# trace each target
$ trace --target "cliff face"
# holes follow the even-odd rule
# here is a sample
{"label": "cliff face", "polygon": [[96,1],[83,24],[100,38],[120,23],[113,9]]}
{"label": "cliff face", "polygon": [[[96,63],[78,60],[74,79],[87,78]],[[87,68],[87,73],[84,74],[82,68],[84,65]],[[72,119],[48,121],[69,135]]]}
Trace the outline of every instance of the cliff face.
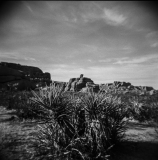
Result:
{"label": "cliff face", "polygon": [[18,64],[13,63],[1,62],[0,65],[0,88],[6,88],[6,85],[8,90],[8,88],[11,89],[23,90],[28,89],[34,89],[37,87],[39,87],[45,85],[45,82],[48,86],[51,82],[51,78],[50,73],[47,72],[45,73],[40,69],[36,67],[30,66],[25,66]]}

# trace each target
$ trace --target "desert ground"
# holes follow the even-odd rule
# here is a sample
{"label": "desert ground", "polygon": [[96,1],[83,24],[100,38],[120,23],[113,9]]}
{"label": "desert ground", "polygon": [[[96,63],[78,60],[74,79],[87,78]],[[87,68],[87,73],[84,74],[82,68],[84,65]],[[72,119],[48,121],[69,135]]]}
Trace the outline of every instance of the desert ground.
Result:
{"label": "desert ground", "polygon": [[[29,158],[28,148],[30,139],[32,135],[32,134],[36,133],[37,129],[38,122],[32,120],[30,121],[20,121],[15,117],[14,116],[14,111],[12,110],[8,111],[2,106],[0,106],[0,154],[1,160],[24,160]],[[158,133],[156,129],[156,125],[152,123],[141,123],[134,121],[132,121],[127,123],[127,129],[125,133],[125,137],[121,143],[113,150],[111,155],[109,159],[116,160],[157,160],[158,158]]]}

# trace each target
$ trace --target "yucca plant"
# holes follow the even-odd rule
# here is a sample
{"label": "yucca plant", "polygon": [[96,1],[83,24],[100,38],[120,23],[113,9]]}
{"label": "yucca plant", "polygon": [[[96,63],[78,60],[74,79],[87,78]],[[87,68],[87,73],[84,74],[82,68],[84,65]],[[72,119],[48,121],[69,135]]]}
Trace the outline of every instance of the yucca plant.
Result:
{"label": "yucca plant", "polygon": [[105,143],[104,145],[105,140],[103,134],[105,133],[102,133],[97,129],[95,125],[88,128],[86,128],[86,130],[83,136],[77,136],[73,138],[67,144],[67,141],[65,133],[62,129],[56,122],[53,122],[49,124],[40,125],[39,131],[34,136],[31,147],[35,148],[35,150],[31,152],[31,159],[40,160],[38,159],[50,160],[54,159],[55,160],[72,160],[76,159],[79,160],[107,160],[109,156],[108,153],[109,148],[105,148]]}
{"label": "yucca plant", "polygon": [[32,103],[35,105],[39,106],[40,110],[40,115],[41,113],[42,118],[45,122],[49,122],[56,121],[60,126],[61,127],[66,130],[68,136],[71,138],[74,136],[75,130],[71,123],[71,119],[73,108],[72,110],[72,106],[71,97],[66,96],[62,90],[62,88],[58,86],[52,85],[49,88],[48,86],[44,89],[46,90],[40,89],[38,94],[33,91],[32,92],[34,96],[35,97],[31,98]]}
{"label": "yucca plant", "polygon": [[106,141],[107,139],[106,143],[107,147],[115,143],[123,138],[124,133],[126,128],[125,127],[125,123],[124,119],[126,115],[125,112],[125,108],[127,107],[123,105],[117,97],[110,97],[112,96],[106,97],[106,94],[104,94],[100,92],[98,94],[91,92],[93,93],[90,93],[82,99],[82,105],[83,105],[86,112],[86,117],[88,122],[89,120],[91,124],[98,122],[97,123],[100,125],[99,130],[101,130],[104,134]]}
{"label": "yucca plant", "polygon": [[50,86],[49,88],[47,87],[45,91],[41,90],[37,93],[33,92],[34,97],[31,100],[33,104],[39,106],[45,125],[41,126],[40,130],[37,132],[37,136],[35,136],[34,142],[36,151],[33,155],[33,159],[37,158],[38,159],[63,159],[71,160],[72,159],[83,159],[90,160],[95,159],[102,156],[106,157],[106,150],[102,148],[97,150],[96,154],[94,154],[95,148],[96,150],[96,145],[99,147],[100,144],[98,139],[94,138],[100,136],[96,130],[94,126],[88,125],[92,122],[86,120],[85,111],[80,98],[75,95],[66,95],[65,92],[61,91],[59,86]]}

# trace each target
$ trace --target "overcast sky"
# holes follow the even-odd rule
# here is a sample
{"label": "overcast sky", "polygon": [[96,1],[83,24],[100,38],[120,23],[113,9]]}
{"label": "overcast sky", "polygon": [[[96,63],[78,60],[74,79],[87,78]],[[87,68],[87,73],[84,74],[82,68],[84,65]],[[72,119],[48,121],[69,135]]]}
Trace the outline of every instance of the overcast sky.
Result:
{"label": "overcast sky", "polygon": [[156,89],[158,89],[158,15],[156,5],[148,2],[126,1],[128,2],[106,1],[36,1],[21,1],[19,2],[15,1],[13,2],[1,3],[0,14],[0,62],[9,62],[18,63],[24,65],[29,65],[38,67],[45,72],[50,72],[52,80],[63,81],[68,82],[70,78],[79,77],[81,73],[86,77],[90,78],[96,83],[109,83],[115,81],[121,81],[130,82],[134,85],[143,86],[152,86]]}

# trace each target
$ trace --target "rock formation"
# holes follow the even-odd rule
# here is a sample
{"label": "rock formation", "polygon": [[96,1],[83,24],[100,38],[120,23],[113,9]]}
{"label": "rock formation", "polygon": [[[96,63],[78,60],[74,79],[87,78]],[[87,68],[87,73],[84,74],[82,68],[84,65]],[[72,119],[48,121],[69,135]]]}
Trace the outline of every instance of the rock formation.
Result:
{"label": "rock formation", "polygon": [[131,83],[127,82],[114,81],[114,85],[117,87],[127,87],[131,85]]}
{"label": "rock formation", "polygon": [[88,91],[90,90],[90,88],[97,92],[99,89],[99,85],[94,84],[94,82],[89,78],[83,77],[83,74],[81,74],[79,78],[71,78],[68,83],[65,89],[65,91],[78,91],[76,92],[81,91],[85,91],[83,92]]}
{"label": "rock formation", "polygon": [[126,82],[115,81],[112,83],[103,84],[99,85],[100,90],[104,91],[110,89],[117,89],[119,91],[125,91],[125,93],[132,92],[136,92],[134,91],[138,92],[143,95],[145,93],[154,94],[155,92],[154,88],[153,87],[145,86],[134,86],[130,84],[132,83]]}
{"label": "rock formation", "polygon": [[49,85],[51,82],[51,78],[50,73],[43,73],[42,70],[36,67],[30,66],[25,66],[18,64],[13,63],[1,62],[0,65],[0,83],[1,88],[4,88],[4,86],[7,86],[7,90],[8,88],[11,90],[21,90],[34,89],[37,87],[44,86],[45,84]]}
{"label": "rock formation", "polygon": [[[43,87],[46,85],[50,85],[51,81],[51,77],[50,73],[46,72],[47,73],[43,73],[43,71],[37,67],[30,66],[26,66],[18,64],[13,63],[1,62],[0,65],[0,89],[3,90],[27,90],[34,89],[38,87]],[[90,92],[92,91],[97,92],[100,90],[105,91],[111,89],[115,89],[119,91],[122,91],[126,93],[131,92],[145,93],[149,93],[151,95],[156,93],[153,87],[145,86],[134,86],[130,84],[132,83],[126,82],[115,81],[112,83],[103,84],[97,85],[99,84],[94,84],[93,80],[84,76],[82,73],[78,78],[71,78],[68,83],[64,82],[53,81],[53,84],[57,85],[62,86],[64,91],[86,92]]]}
{"label": "rock formation", "polygon": [[72,82],[73,82],[77,79],[75,78],[71,78],[68,83],[65,89],[65,91],[70,91]]}

